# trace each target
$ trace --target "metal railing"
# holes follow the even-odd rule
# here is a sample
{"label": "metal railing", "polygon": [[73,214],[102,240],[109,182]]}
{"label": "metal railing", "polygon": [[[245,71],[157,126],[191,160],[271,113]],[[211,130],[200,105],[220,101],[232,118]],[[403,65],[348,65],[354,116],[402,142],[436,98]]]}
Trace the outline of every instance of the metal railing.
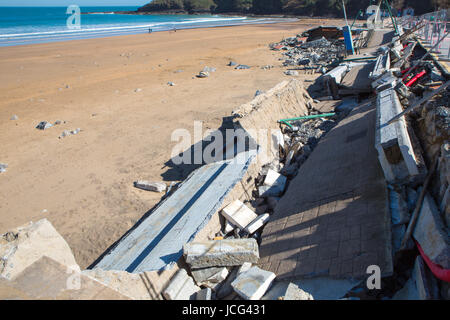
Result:
{"label": "metal railing", "polygon": [[449,16],[450,18],[450,8],[438,11],[429,13],[419,16],[404,16],[397,19],[397,23],[404,28],[411,29],[417,27],[415,34],[426,44],[432,47],[435,46],[445,35],[445,37],[436,48],[434,53],[437,53],[441,59],[450,59],[450,36],[445,34],[448,32],[450,25]]}

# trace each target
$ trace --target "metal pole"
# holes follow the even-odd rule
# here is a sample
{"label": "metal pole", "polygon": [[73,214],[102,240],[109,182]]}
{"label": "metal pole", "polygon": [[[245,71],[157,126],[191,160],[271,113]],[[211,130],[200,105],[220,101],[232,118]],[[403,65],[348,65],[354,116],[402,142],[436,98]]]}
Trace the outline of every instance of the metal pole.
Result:
{"label": "metal pole", "polygon": [[346,21],[346,25],[349,26],[346,13],[345,5],[344,0],[342,0],[343,9],[344,13],[345,21]]}

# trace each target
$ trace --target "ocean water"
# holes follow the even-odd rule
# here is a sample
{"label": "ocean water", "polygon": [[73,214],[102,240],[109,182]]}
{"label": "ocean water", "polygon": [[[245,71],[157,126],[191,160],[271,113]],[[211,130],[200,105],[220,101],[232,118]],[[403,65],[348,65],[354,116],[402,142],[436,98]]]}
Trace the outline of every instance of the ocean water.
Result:
{"label": "ocean water", "polygon": [[0,7],[0,46],[6,46],[90,38],[139,33],[148,33],[150,28],[154,32],[178,29],[223,26],[260,23],[273,23],[281,19],[236,17],[232,16],[206,15],[139,15],[117,14],[112,13],[119,11],[134,11],[139,7],[80,7],[82,13],[90,13],[80,15],[80,29],[69,29],[66,22],[71,15],[66,13],[68,7]]}

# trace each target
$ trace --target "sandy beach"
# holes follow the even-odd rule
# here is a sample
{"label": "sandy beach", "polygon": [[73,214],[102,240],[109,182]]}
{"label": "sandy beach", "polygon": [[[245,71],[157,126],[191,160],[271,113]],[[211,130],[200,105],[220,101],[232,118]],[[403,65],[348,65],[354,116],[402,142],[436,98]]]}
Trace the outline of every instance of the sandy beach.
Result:
{"label": "sandy beach", "polygon": [[[283,72],[281,53],[269,50],[268,45],[317,25],[330,24],[342,25],[343,21],[312,19],[289,23],[183,30],[135,35],[0,48],[0,163],[8,164],[7,172],[0,173],[0,234],[31,221],[47,218],[68,242],[80,267],[85,268],[130,228],[161,199],[162,194],[135,189],[132,183],[139,179],[170,182],[182,180],[184,174],[166,166],[175,142],[171,142],[171,133],[179,127],[192,131],[195,120],[204,122],[204,130],[218,128],[235,107],[252,99],[256,90],[266,91],[287,77]],[[218,70],[203,80],[194,76],[206,66],[213,67]],[[43,131],[35,128],[40,121],[55,122],[57,119],[64,122]],[[227,65],[230,60],[251,66],[249,70],[235,70]],[[76,135],[59,138],[62,131],[77,129],[83,130]],[[307,79],[314,79],[318,75],[301,75]],[[269,71],[260,68],[267,65],[274,65]],[[10,120],[13,115],[17,115],[19,120]],[[170,80],[175,86],[167,85]]]}

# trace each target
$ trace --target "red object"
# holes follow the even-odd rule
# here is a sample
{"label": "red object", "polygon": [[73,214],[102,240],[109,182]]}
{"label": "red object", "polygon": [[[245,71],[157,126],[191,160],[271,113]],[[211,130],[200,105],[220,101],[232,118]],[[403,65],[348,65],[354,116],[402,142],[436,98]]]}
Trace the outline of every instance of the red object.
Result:
{"label": "red object", "polygon": [[442,268],[441,266],[432,262],[424,252],[419,243],[415,240],[414,240],[420,254],[424,260],[427,265],[430,269],[435,277],[441,280],[446,282],[450,282],[450,270]]}
{"label": "red object", "polygon": [[281,49],[281,48],[285,46],[281,44],[278,45],[274,46],[273,48],[277,50]]}
{"label": "red object", "polygon": [[422,71],[416,75],[406,83],[406,86],[409,87],[416,82],[419,78],[423,77],[426,73],[426,71],[424,70]]}
{"label": "red object", "polygon": [[404,74],[412,68],[408,68],[403,70],[402,69],[401,73]]}

